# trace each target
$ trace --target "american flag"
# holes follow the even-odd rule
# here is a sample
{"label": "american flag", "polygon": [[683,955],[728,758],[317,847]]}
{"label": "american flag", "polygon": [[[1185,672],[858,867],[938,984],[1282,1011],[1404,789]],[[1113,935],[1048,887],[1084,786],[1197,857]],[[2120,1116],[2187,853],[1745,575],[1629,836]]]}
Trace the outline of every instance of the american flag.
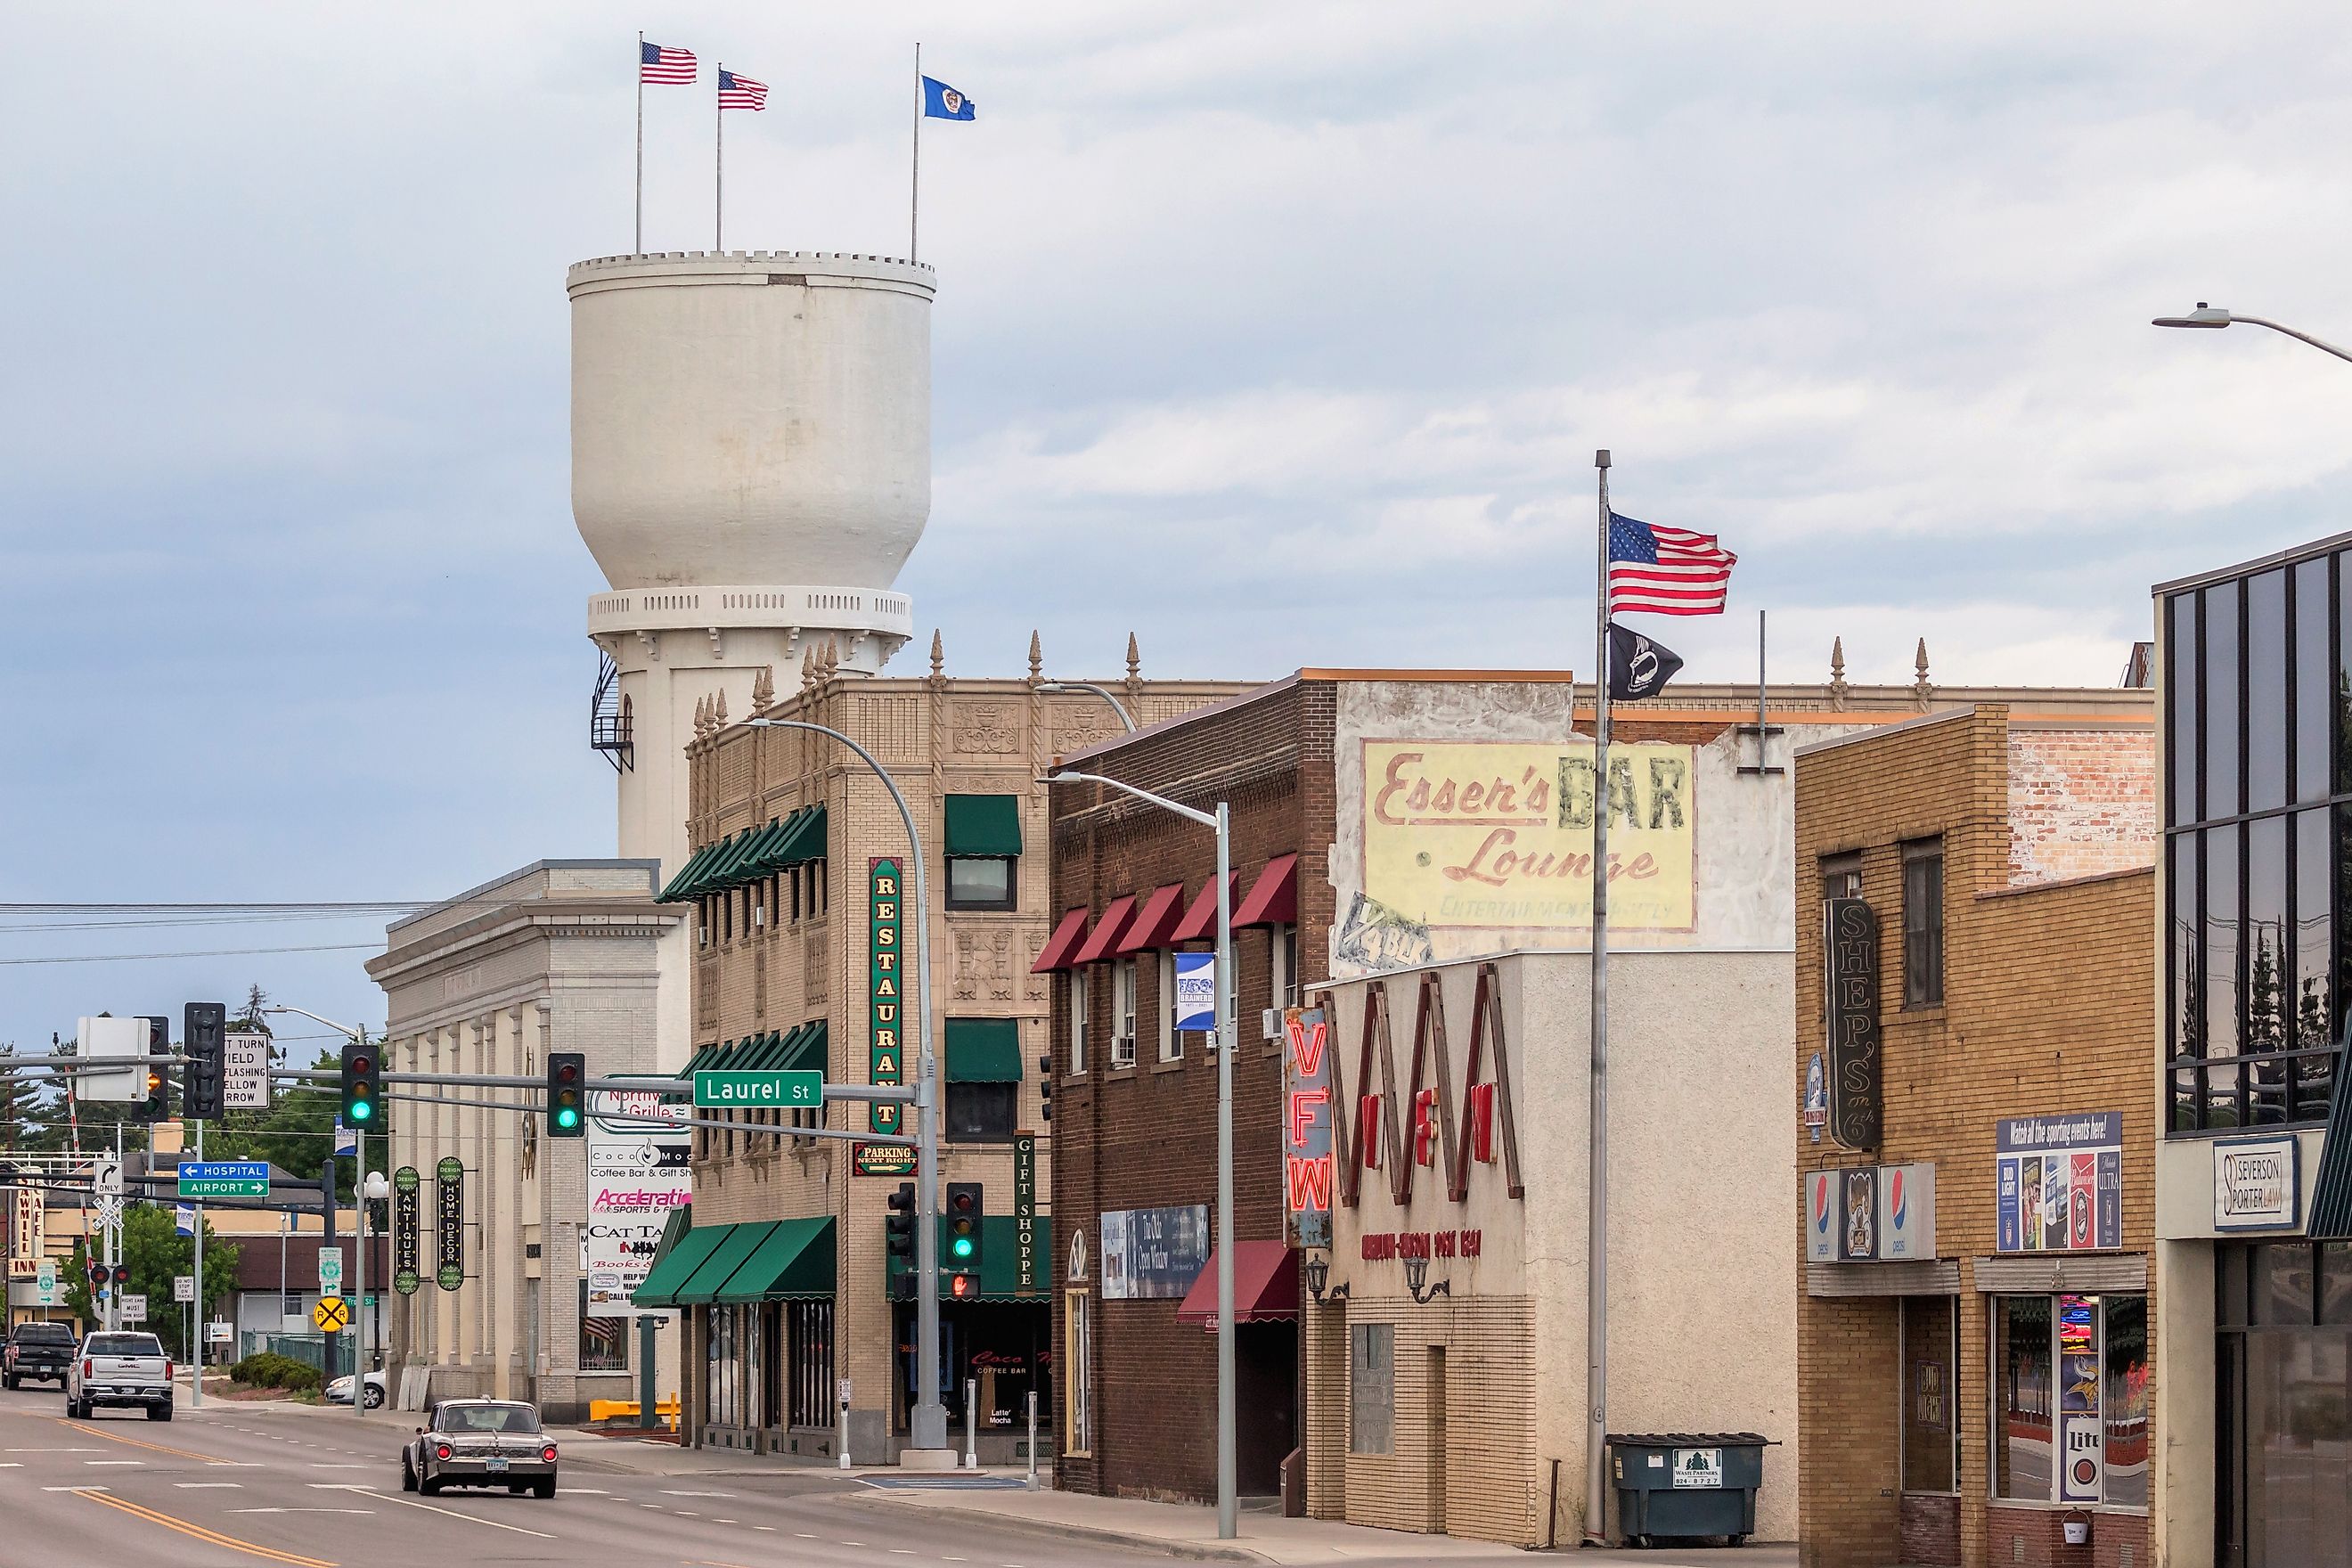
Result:
{"label": "american flag", "polygon": [[722,68],[719,71],[719,106],[721,110],[735,109],[763,110],[768,90],[766,84]]}
{"label": "american flag", "polygon": [[1721,549],[1716,537],[1676,529],[1655,527],[1612,511],[1610,518],[1608,584],[1611,612],[1637,611],[1688,616],[1723,613],[1730,572],[1738,557]]}
{"label": "american flag", "polygon": [[691,84],[697,79],[698,68],[696,56],[688,50],[667,47],[641,41],[640,82],[649,84]]}

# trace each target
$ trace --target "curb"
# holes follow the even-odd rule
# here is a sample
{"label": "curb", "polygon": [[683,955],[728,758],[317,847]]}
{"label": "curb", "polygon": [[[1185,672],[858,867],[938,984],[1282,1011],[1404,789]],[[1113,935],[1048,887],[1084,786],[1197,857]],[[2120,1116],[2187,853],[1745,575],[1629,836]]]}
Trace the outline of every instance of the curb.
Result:
{"label": "curb", "polygon": [[1013,1532],[1048,1540],[1074,1541],[1152,1552],[1183,1561],[1252,1563],[1272,1563],[1277,1560],[1242,1546],[1215,1545],[1095,1526],[1068,1524],[990,1510],[947,1505],[909,1503],[889,1491],[867,1490],[841,1500],[851,1506],[918,1510],[925,1514],[992,1525]]}

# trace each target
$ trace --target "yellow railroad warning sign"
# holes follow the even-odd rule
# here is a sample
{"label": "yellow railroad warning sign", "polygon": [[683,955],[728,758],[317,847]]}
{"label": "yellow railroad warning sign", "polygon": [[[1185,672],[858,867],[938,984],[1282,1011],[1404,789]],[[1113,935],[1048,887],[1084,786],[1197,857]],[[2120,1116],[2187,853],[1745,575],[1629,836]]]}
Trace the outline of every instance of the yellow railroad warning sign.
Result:
{"label": "yellow railroad warning sign", "polygon": [[314,1307],[312,1313],[313,1321],[319,1331],[324,1333],[339,1332],[349,1327],[351,1315],[349,1303],[341,1297],[322,1297]]}

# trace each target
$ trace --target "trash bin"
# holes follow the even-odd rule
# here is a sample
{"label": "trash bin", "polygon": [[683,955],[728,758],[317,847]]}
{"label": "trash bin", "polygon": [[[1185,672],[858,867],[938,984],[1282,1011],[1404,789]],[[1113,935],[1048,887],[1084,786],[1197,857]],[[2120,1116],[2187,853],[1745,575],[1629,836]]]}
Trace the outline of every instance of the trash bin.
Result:
{"label": "trash bin", "polygon": [[1761,1481],[1762,1449],[1774,1441],[1754,1433],[1676,1433],[1609,1435],[1613,1480],[1618,1499],[1620,1532],[1629,1543],[1645,1547],[1660,1537],[1722,1536],[1737,1546],[1755,1531],[1756,1495]]}

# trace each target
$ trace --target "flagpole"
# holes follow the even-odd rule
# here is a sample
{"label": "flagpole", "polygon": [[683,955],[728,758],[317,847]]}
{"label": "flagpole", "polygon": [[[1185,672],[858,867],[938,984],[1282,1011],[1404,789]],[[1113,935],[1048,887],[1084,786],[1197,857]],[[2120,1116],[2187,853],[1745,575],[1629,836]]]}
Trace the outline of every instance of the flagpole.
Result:
{"label": "flagpole", "polygon": [[715,78],[715,121],[716,128],[715,151],[714,252],[723,253],[723,89],[717,86],[724,78],[723,62],[714,62],[719,75]]}
{"label": "flagpole", "polygon": [[640,29],[636,97],[635,175],[635,229],[633,255],[642,255],[643,151],[643,101],[644,67],[642,55],[645,35]]}
{"label": "flagpole", "polygon": [[1587,1337],[1588,1341],[1585,1543],[1606,1545],[1606,1479],[1608,1279],[1608,868],[1610,704],[1609,681],[1609,574],[1612,512],[1609,496],[1610,451],[1601,448],[1594,458],[1598,476],[1598,544],[1596,571],[1595,718],[1589,1110]]}
{"label": "flagpole", "polygon": [[913,153],[910,194],[910,216],[909,265],[918,261],[919,196],[919,153],[920,133],[925,107],[920,62],[920,43],[915,43],[915,65],[918,80],[917,104],[913,127]]}

